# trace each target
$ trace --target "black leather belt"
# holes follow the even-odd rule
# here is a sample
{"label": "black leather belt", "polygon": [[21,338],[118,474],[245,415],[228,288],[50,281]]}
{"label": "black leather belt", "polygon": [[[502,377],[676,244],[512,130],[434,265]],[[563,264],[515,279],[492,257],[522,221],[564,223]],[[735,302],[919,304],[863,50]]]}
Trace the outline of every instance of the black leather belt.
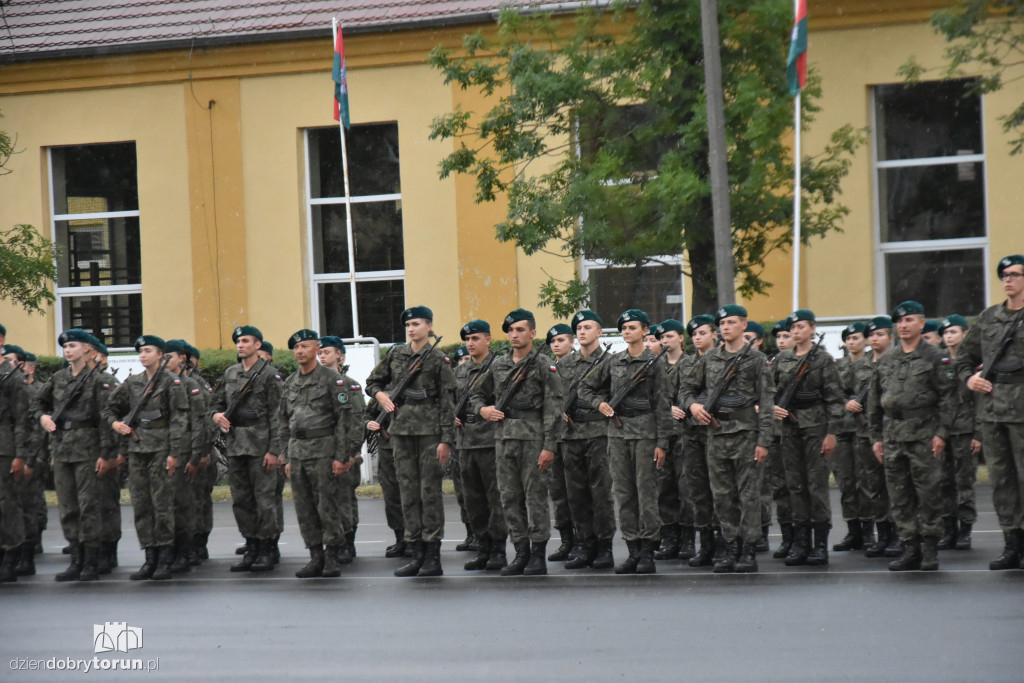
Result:
{"label": "black leather belt", "polygon": [[506,408],[503,412],[506,419],[541,419],[543,415],[542,411],[537,409],[523,410],[511,408]]}
{"label": "black leather belt", "polygon": [[579,416],[571,415],[570,416],[575,423],[583,423],[603,421],[607,419],[605,416],[598,412],[589,412]]}
{"label": "black leather belt", "polygon": [[96,418],[88,420],[69,420],[63,421],[60,425],[60,429],[67,431],[79,429],[96,428],[99,426],[99,422]]}
{"label": "black leather belt", "polygon": [[899,420],[905,420],[924,417],[929,417],[936,414],[937,410],[937,406],[930,406],[921,408],[900,410],[901,409],[887,410],[884,412],[888,417]]}
{"label": "black leather belt", "polygon": [[841,433],[836,435],[837,441],[844,442],[851,442],[857,437],[855,432],[850,433]]}
{"label": "black leather belt", "polygon": [[291,437],[299,440],[316,438],[334,434],[334,428],[330,427],[321,427],[323,428],[304,429],[302,428],[293,430],[290,435]]}
{"label": "black leather belt", "polygon": [[794,400],[792,404],[791,403],[791,408],[800,409],[805,409],[813,407],[824,404],[823,400],[819,399],[813,399],[815,400],[806,401]]}
{"label": "black leather belt", "polygon": [[722,411],[717,412],[715,416],[717,420],[721,421],[726,420],[737,420],[749,418],[756,418],[758,414],[754,407],[750,406],[746,407],[733,409],[728,412]]}
{"label": "black leather belt", "polygon": [[994,383],[1007,384],[1019,384],[1024,383],[1024,373],[1004,373],[994,372],[990,377],[990,381]]}
{"label": "black leather belt", "polygon": [[462,424],[474,424],[483,420],[477,415],[473,414],[469,414],[462,418],[461,417]]}
{"label": "black leather belt", "polygon": [[139,426],[140,428],[149,429],[165,428],[169,427],[169,420],[166,418],[159,418],[155,420],[146,421],[142,421]]}

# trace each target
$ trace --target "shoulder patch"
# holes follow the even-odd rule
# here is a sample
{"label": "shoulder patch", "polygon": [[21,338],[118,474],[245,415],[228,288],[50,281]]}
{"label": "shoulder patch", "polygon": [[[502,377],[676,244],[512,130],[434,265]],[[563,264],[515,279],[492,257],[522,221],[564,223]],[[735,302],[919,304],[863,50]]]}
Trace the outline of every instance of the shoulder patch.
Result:
{"label": "shoulder patch", "polygon": [[942,358],[942,362],[944,365],[948,365],[950,362],[950,361],[949,357],[944,357]]}
{"label": "shoulder patch", "polygon": [[282,378],[281,378],[280,374],[275,374],[275,380],[277,381],[281,381]]}
{"label": "shoulder patch", "polygon": [[351,384],[349,388],[353,391],[359,391],[363,388],[358,384]]}
{"label": "shoulder patch", "polygon": [[339,379],[336,381],[336,385],[340,386],[344,386],[344,379]]}
{"label": "shoulder patch", "polygon": [[450,360],[447,356],[444,357],[444,361],[446,364],[450,364],[451,361]]}
{"label": "shoulder patch", "polygon": [[102,386],[102,388],[106,390],[110,388],[110,384],[108,383],[103,383]]}
{"label": "shoulder patch", "polygon": [[554,365],[550,365],[548,369],[552,372],[557,372],[557,367]]}
{"label": "shoulder patch", "polygon": [[181,384],[181,380],[179,379],[174,379],[174,383],[175,385],[179,385]]}
{"label": "shoulder patch", "polygon": [[347,393],[339,393],[337,398],[338,398],[339,403],[344,404],[348,403],[349,399],[349,397]]}
{"label": "shoulder patch", "polygon": [[200,389],[198,388],[193,388],[191,391],[191,395],[197,395],[200,393]]}

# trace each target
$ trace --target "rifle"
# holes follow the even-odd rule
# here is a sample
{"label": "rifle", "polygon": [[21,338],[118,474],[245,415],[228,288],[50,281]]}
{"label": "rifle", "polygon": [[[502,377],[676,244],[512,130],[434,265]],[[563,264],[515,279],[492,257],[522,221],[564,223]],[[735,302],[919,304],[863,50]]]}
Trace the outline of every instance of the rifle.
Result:
{"label": "rifle", "polygon": [[231,422],[241,403],[252,390],[256,380],[263,371],[270,364],[264,360],[256,371],[246,381],[232,399],[226,408],[223,414],[226,419]]}
{"label": "rifle", "polygon": [[862,384],[857,395],[855,396],[855,400],[861,404],[863,411],[857,414],[858,420],[862,426],[867,424],[867,419],[864,410],[866,410],[866,405],[863,403],[870,385],[871,378],[869,376]]}
{"label": "rifle", "polygon": [[[661,352],[652,358],[648,359],[613,396],[609,399],[608,404],[612,407],[613,411],[617,411],[618,407],[647,376],[650,369],[667,351],[667,345],[661,345]],[[623,425],[617,413],[611,417],[616,428],[621,429]]]}
{"label": "rifle", "polygon": [[704,405],[704,410],[709,414],[711,426],[718,430],[721,426],[716,417],[715,413],[717,413],[722,396],[735,377],[738,372],[739,364],[751,348],[753,341],[749,341],[741,350],[737,355],[732,358],[726,366],[721,379],[709,395]]}
{"label": "rifle", "polygon": [[[823,333],[819,335],[818,340],[814,347],[809,351],[798,367],[795,377],[786,387],[781,394],[775,405],[788,411],[791,403],[796,391],[802,383],[812,363],[823,343],[825,334]],[[789,411],[787,419],[797,425],[797,418]]]}
{"label": "rifle", "polygon": [[[465,409],[472,390],[477,382],[488,370],[494,360],[499,354],[496,352],[489,357],[480,371],[475,375],[473,379],[468,385],[458,403],[456,404],[454,413],[455,417],[461,420],[461,416]],[[463,424],[460,428],[463,432],[465,428]]]}
{"label": "rifle", "polygon": [[11,362],[12,368],[0,378],[0,385],[3,385],[16,371],[20,369],[24,366],[24,362]]}
{"label": "rifle", "polygon": [[502,393],[495,402],[493,407],[500,412],[504,413],[506,408],[525,378],[530,366],[535,359],[541,348],[539,344],[527,357],[509,379]]}
{"label": "rifle", "polygon": [[123,421],[126,425],[132,429],[131,436],[134,442],[141,441],[135,431],[135,424],[138,419],[138,415],[147,402],[155,388],[155,384],[161,375],[170,359],[170,356],[164,355],[156,371],[146,384],[139,402],[135,405]]}
{"label": "rifle", "polygon": [[394,409],[391,414],[382,408],[375,421],[380,425],[379,434],[388,441],[390,437],[386,430],[386,421],[399,407],[398,402],[402,394],[422,368],[426,358],[437,346],[443,337],[435,337],[434,343],[419,352],[410,359],[410,364],[405,374],[389,393],[393,397]]}
{"label": "rifle", "polygon": [[610,355],[609,350],[613,344],[608,343],[604,347],[604,353],[597,359],[592,367],[575,381],[567,394],[563,402],[563,413],[566,417],[570,425],[575,425],[570,414],[574,409],[578,396],[578,390],[584,379],[590,376],[606,359]]}
{"label": "rifle", "polygon": [[1010,321],[1004,334],[992,355],[984,363],[981,378],[988,381],[995,367],[1009,348],[1018,329],[1024,325],[1024,309],[1021,309],[1014,318]]}
{"label": "rifle", "polygon": [[63,437],[63,433],[61,425],[64,421],[64,416],[69,408],[75,401],[86,385],[96,369],[96,366],[91,366],[88,371],[71,390],[61,405],[51,417],[57,427],[53,433],[54,438],[58,443],[62,441]]}

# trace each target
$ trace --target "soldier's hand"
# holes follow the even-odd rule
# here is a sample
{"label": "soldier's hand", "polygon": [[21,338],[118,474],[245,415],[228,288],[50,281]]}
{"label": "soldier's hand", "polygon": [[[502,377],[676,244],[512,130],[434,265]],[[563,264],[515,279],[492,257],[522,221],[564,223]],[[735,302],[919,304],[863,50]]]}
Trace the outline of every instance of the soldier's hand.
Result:
{"label": "soldier's hand", "polygon": [[970,445],[972,455],[977,455],[980,451],[982,446],[981,442],[975,439],[972,439]]}
{"label": "soldier's hand", "polygon": [[109,460],[102,458],[97,458],[95,469],[97,476],[100,477],[108,476],[110,472],[116,470],[116,465]]}
{"label": "soldier's hand", "polygon": [[185,465],[184,471],[189,481],[194,482],[199,472],[200,467],[191,463]]}
{"label": "soldier's hand", "polygon": [[554,459],[554,452],[544,448],[539,454],[538,463],[538,470],[542,472],[546,471],[551,465]]}
{"label": "soldier's hand", "polygon": [[439,443],[437,447],[437,458],[441,467],[445,467],[449,459],[451,449],[449,444],[445,443]]}
{"label": "soldier's hand", "polygon": [[872,450],[876,459],[879,463],[883,463],[884,449],[882,442],[874,442],[872,445]]}
{"label": "soldier's hand", "polygon": [[291,465],[292,464],[288,463],[285,466],[285,473],[286,477],[290,478],[291,472]]}
{"label": "soldier's hand", "polygon": [[836,436],[832,434],[828,434],[823,441],[821,451],[824,455],[826,460],[829,459],[836,446]]}
{"label": "soldier's hand", "polygon": [[774,415],[775,419],[780,420],[784,420],[789,416],[789,411],[778,406],[774,406]]}
{"label": "soldier's hand", "polygon": [[498,410],[493,406],[486,406],[480,409],[480,416],[488,421],[497,422],[503,420],[505,416],[503,412]]}
{"label": "soldier's hand", "polygon": [[854,400],[850,400],[846,403],[845,408],[848,412],[855,413],[863,413],[863,406],[858,401]]}
{"label": "soldier's hand", "polygon": [[229,420],[225,417],[224,413],[215,413],[212,418],[215,424],[220,428],[223,433],[229,432],[231,428],[231,424]]}
{"label": "soldier's hand", "polygon": [[169,455],[167,458],[167,470],[169,478],[173,476],[177,468],[177,457]]}
{"label": "soldier's hand", "polygon": [[935,435],[932,440],[932,449],[933,457],[939,458],[944,450],[946,445],[945,440]]}
{"label": "soldier's hand", "polygon": [[615,412],[608,402],[601,402],[598,407],[598,411],[603,415],[610,418],[614,416]]}
{"label": "soldier's hand", "polygon": [[711,418],[702,404],[694,402],[690,407],[690,414],[700,423],[705,425],[710,424]]}
{"label": "soldier's hand", "polygon": [[380,430],[380,424],[375,421],[369,421],[366,426],[371,431],[376,432]]}
{"label": "soldier's hand", "polygon": [[336,477],[340,476],[346,472],[351,468],[352,464],[351,458],[349,461],[343,462],[336,460],[332,460],[332,474]]}
{"label": "soldier's hand", "polygon": [[383,391],[378,391],[374,397],[382,408],[387,412],[394,412],[395,408],[395,405],[388,394]]}
{"label": "soldier's hand", "polygon": [[761,446],[755,446],[755,463],[758,467],[764,462],[767,457],[768,453],[768,448]]}
{"label": "soldier's hand", "polygon": [[279,463],[278,457],[268,452],[264,457],[263,463],[265,469],[269,474],[274,468],[278,467]]}
{"label": "soldier's hand", "polygon": [[654,460],[656,464],[656,469],[661,469],[665,460],[667,455],[665,450],[656,446],[654,454]]}
{"label": "soldier's hand", "polygon": [[20,481],[24,473],[24,458],[17,457],[12,460],[10,471],[16,481]]}
{"label": "soldier's hand", "polygon": [[112,427],[115,432],[124,436],[130,435],[133,431],[132,428],[122,421],[116,421],[112,423]]}
{"label": "soldier's hand", "polygon": [[32,468],[26,464],[23,469],[23,480],[27,482],[30,480],[33,474],[33,468]]}
{"label": "soldier's hand", "polygon": [[993,389],[993,385],[990,381],[986,380],[981,377],[981,372],[979,371],[967,379],[966,386],[973,391],[981,393],[991,393]]}
{"label": "soldier's hand", "polygon": [[670,407],[672,416],[675,420],[680,421],[686,418],[686,413],[682,409],[674,405]]}
{"label": "soldier's hand", "polygon": [[455,424],[456,428],[461,429],[463,428],[463,424],[461,420],[460,419],[456,417],[455,420]]}
{"label": "soldier's hand", "polygon": [[127,457],[123,454],[118,454],[116,459],[118,468],[123,467],[127,464]]}
{"label": "soldier's hand", "polygon": [[206,468],[210,464],[211,460],[209,455],[206,455],[200,460],[199,465],[199,469],[202,470]]}
{"label": "soldier's hand", "polygon": [[55,423],[50,415],[42,415],[40,418],[40,423],[46,432],[54,432],[57,428]]}

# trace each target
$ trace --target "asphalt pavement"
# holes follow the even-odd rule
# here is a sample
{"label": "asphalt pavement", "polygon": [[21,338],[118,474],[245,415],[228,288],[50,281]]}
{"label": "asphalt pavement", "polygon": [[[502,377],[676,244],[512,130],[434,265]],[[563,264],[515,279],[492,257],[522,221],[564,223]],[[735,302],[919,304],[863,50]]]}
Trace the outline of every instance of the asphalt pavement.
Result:
{"label": "asphalt pavement", "polygon": [[[55,508],[44,538],[45,554],[37,557],[38,575],[0,586],[0,681],[59,680],[81,674],[98,680],[204,680],[479,681],[634,680],[791,681],[1024,681],[1024,571],[989,572],[987,565],[1002,547],[988,486],[978,486],[980,513],[972,551],[941,551],[939,572],[889,573],[884,559],[866,559],[862,553],[832,553],[828,567],[790,567],[761,554],[759,574],[717,575],[673,561],[659,562],[656,576],[616,576],[612,571],[568,570],[552,562],[545,577],[507,577],[461,569],[470,554],[453,550],[464,535],[454,498],[446,497],[447,524],[442,556],[445,576],[433,579],[398,579],[391,574],[400,561],[384,559],[383,551],[394,540],[384,521],[382,500],[361,500],[356,561],[337,579],[298,580],[293,574],[307,559],[289,503],[280,566],[266,575],[229,573],[239,538],[228,503],[216,504],[210,560],[190,573],[165,582],[131,582],[127,576],[143,561],[133,533],[131,507],[123,507],[124,529],[119,568],[96,583],[56,583],[52,577],[67,564]],[[118,632],[140,648],[97,652],[96,637],[108,634],[115,649]],[[845,524],[837,516],[831,544],[845,534]],[[625,545],[616,539],[615,556],[625,557]],[[137,666],[144,670],[114,671],[114,667]]]}

